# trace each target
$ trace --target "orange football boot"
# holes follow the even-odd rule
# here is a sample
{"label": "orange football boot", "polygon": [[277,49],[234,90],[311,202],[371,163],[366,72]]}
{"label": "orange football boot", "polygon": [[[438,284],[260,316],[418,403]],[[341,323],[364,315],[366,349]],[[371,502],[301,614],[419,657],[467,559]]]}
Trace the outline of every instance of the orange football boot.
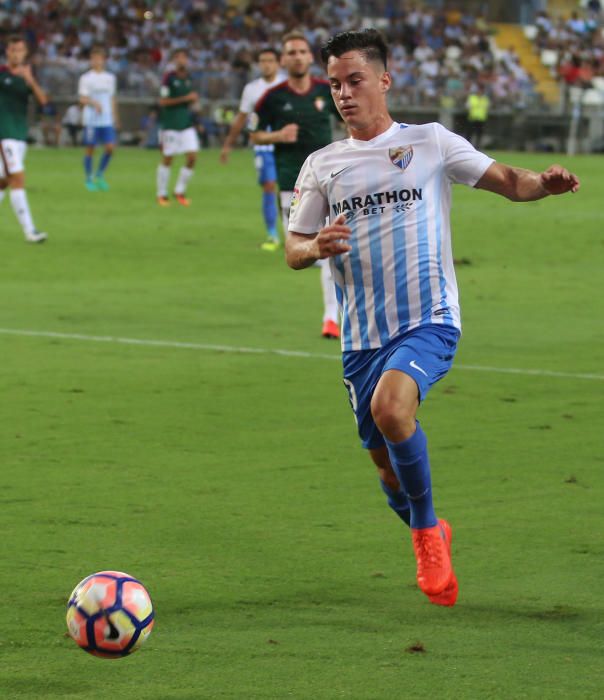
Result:
{"label": "orange football boot", "polygon": [[[458,594],[458,582],[454,572],[448,585],[440,594],[428,596],[431,602],[438,605],[447,606],[453,606],[456,602]],[[439,523],[445,535],[449,554],[451,557],[452,530],[450,524],[445,520],[439,518]]]}
{"label": "orange football boot", "polygon": [[331,320],[327,320],[323,322],[322,333],[323,338],[329,338],[336,339],[340,337],[340,330],[338,324]]}
{"label": "orange football boot", "polygon": [[443,529],[439,523],[431,528],[411,529],[412,539],[417,565],[417,581],[420,588],[426,595],[431,596],[437,595],[443,592],[449,584],[453,573],[447,542]]}
{"label": "orange football boot", "polygon": [[188,207],[190,206],[191,202],[184,194],[180,194],[174,193],[174,196],[178,203],[183,206]]}
{"label": "orange football boot", "polygon": [[158,196],[157,198],[157,202],[160,206],[165,207],[166,207],[170,206],[170,202],[168,198],[163,196]]}

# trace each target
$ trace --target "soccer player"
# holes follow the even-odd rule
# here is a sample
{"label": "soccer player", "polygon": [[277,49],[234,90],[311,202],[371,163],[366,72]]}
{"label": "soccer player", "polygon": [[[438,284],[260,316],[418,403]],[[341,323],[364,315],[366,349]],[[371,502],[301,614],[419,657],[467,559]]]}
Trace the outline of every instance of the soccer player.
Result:
{"label": "soccer player", "polygon": [[348,127],[351,136],[309,155],[298,178],[286,242],[286,259],[291,268],[302,269],[321,259],[330,259],[343,312],[342,337],[344,378],[362,442],[376,466],[390,507],[411,529],[419,587],[434,604],[454,605],[459,587],[451,563],[451,526],[444,520],[438,519],[434,511],[426,434],[416,419],[417,410],[431,386],[448,372],[454,358],[461,327],[450,234],[451,185],[457,183],[490,191],[521,203],[579,190],[578,178],[557,164],[540,173],[501,164],[474,149],[469,142],[435,123],[418,126],[394,122],[385,103],[392,82],[386,66],[387,48],[378,31],[345,32],[332,37],[322,49],[333,99]]}
{"label": "soccer player", "polygon": [[[227,164],[231,149],[246,123],[254,113],[254,107],[265,92],[284,80],[284,76],[280,73],[279,66],[280,54],[275,48],[264,48],[258,54],[258,61],[261,77],[246,84],[242,93],[238,114],[232,124],[222,148],[220,158],[222,163]],[[273,144],[254,146],[254,158],[259,184],[263,187],[262,204],[262,210],[267,233],[267,239],[261,246],[262,250],[273,251],[279,249],[280,243],[277,227],[276,172]]]}
{"label": "soccer player", "polygon": [[173,54],[172,58],[174,69],[164,76],[160,94],[160,139],[162,158],[157,170],[157,203],[164,207],[171,205],[168,196],[168,186],[173,155],[185,154],[185,164],[180,170],[174,191],[174,196],[178,203],[184,206],[190,206],[190,201],[186,196],[187,185],[193,174],[199,143],[196,130],[193,125],[193,119],[191,108],[198,100],[198,94],[192,90],[192,81],[188,69],[189,58],[185,49],[178,49]]}
{"label": "soccer player", "polygon": [[[337,112],[331,99],[328,82],[311,77],[310,68],[314,60],[311,48],[303,33],[292,32],[284,36],[281,62],[288,75],[288,79],[267,91],[256,106],[257,121],[256,130],[252,132],[252,140],[259,145],[274,144],[284,232],[286,233],[290,207],[297,175],[305,159],[311,152],[332,142],[331,117]],[[329,267],[325,262],[319,261],[324,304],[322,335],[327,338],[339,338],[338,310],[334,284]]]}
{"label": "soccer player", "polygon": [[[116,76],[105,70],[106,56],[104,48],[97,46],[90,50],[90,69],[80,77],[78,85],[79,102],[82,107],[83,139],[85,148],[84,165],[86,188],[90,191],[107,191],[109,187],[104,175],[115,149],[118,120],[116,97]],[[93,164],[94,151],[97,145],[103,145],[103,151],[95,172]]]}
{"label": "soccer player", "polygon": [[33,76],[30,65],[25,63],[27,56],[27,46],[23,38],[17,35],[8,37],[6,49],[7,65],[0,66],[0,203],[6,194],[6,189],[10,187],[10,199],[12,207],[21,226],[27,242],[40,244],[46,240],[47,234],[37,230],[32,218],[25,189],[25,171],[24,164],[27,147],[28,126],[27,121],[27,110],[29,97],[32,93],[41,106],[47,103],[47,96]]}

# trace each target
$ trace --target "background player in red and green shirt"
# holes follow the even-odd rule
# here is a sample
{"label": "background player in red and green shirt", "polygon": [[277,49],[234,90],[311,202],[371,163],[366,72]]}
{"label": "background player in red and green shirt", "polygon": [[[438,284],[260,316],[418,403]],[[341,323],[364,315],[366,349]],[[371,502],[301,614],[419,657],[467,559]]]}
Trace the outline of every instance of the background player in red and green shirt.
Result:
{"label": "background player in red and green shirt", "polygon": [[160,206],[167,206],[171,203],[168,198],[168,185],[172,160],[174,155],[185,154],[185,164],[180,170],[174,191],[174,197],[182,206],[189,206],[190,202],[186,196],[186,187],[193,173],[199,142],[196,130],[193,124],[192,108],[198,101],[198,94],[193,90],[192,81],[188,68],[189,61],[187,52],[183,49],[177,49],[171,58],[175,68],[164,76],[160,94],[160,139],[162,158],[157,170],[157,201]]}
{"label": "background player in red and green shirt", "polygon": [[25,63],[27,56],[27,45],[21,36],[10,36],[7,42],[6,51],[6,65],[0,65],[0,203],[6,194],[6,189],[10,187],[10,199],[12,207],[28,242],[37,243],[43,242],[47,238],[46,234],[37,230],[32,218],[25,189],[24,163],[27,147],[27,137],[28,133],[27,112],[29,98],[32,93],[43,107],[48,101],[46,95],[32,74],[30,66]]}
{"label": "background player in red and green shirt", "polygon": [[[256,122],[252,136],[255,144],[275,144],[275,157],[285,235],[288,227],[289,211],[297,176],[308,155],[332,142],[332,116],[337,114],[327,81],[314,78],[310,75],[310,68],[313,62],[313,54],[307,39],[302,33],[292,32],[283,36],[283,49],[281,61],[288,74],[287,80],[267,91],[256,106]],[[327,338],[339,338],[338,309],[334,284],[329,267],[323,261],[319,261],[324,304],[322,335]]]}

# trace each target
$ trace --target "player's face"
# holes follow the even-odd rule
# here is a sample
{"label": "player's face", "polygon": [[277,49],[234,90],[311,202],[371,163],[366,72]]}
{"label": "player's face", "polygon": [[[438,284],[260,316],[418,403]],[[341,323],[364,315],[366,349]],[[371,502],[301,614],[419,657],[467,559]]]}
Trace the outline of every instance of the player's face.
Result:
{"label": "player's face", "polygon": [[96,71],[100,71],[104,70],[105,64],[105,55],[99,52],[91,53],[90,60],[91,68]]}
{"label": "player's face", "polygon": [[279,68],[279,64],[276,55],[270,52],[269,52],[260,55],[258,60],[261,76],[270,83],[274,79],[277,74]]}
{"label": "player's face", "polygon": [[289,76],[295,78],[301,78],[307,75],[310,67],[313,61],[313,55],[306,41],[299,39],[293,39],[286,42],[284,46],[281,61],[282,65],[287,71]]}
{"label": "player's face", "polygon": [[177,52],[173,57],[173,61],[175,66],[177,70],[186,71],[188,67],[188,55],[184,52]]}
{"label": "player's face", "polygon": [[9,43],[6,49],[7,62],[9,66],[16,67],[24,64],[27,56],[27,47],[24,41],[18,41],[20,42]]}
{"label": "player's face", "polygon": [[331,56],[328,61],[327,70],[333,99],[337,108],[346,124],[356,130],[362,130],[375,124],[377,117],[383,115],[387,111],[386,102],[386,96],[391,84],[390,74],[382,69],[379,63],[372,61],[367,61],[364,55],[357,51],[350,51],[339,57]]}

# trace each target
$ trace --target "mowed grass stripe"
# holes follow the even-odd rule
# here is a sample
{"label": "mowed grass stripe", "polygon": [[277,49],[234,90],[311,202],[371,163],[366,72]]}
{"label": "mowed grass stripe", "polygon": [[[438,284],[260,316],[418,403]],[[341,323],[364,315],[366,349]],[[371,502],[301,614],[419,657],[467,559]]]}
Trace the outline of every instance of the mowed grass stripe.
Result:
{"label": "mowed grass stripe", "polygon": [[[103,336],[61,332],[20,329],[0,328],[0,334],[24,337],[35,337],[60,339],[90,342],[109,343],[125,345],[134,345],[146,347],[162,347],[216,352],[245,354],[276,355],[288,357],[315,359],[340,360],[340,356],[336,355],[276,348],[245,347],[216,344],[210,344],[153,339],[140,339],[115,336]],[[592,373],[578,373],[544,370],[546,369],[526,369],[470,365],[456,364],[455,368],[460,370],[490,373],[500,373],[544,377],[604,381],[604,375]]]}

